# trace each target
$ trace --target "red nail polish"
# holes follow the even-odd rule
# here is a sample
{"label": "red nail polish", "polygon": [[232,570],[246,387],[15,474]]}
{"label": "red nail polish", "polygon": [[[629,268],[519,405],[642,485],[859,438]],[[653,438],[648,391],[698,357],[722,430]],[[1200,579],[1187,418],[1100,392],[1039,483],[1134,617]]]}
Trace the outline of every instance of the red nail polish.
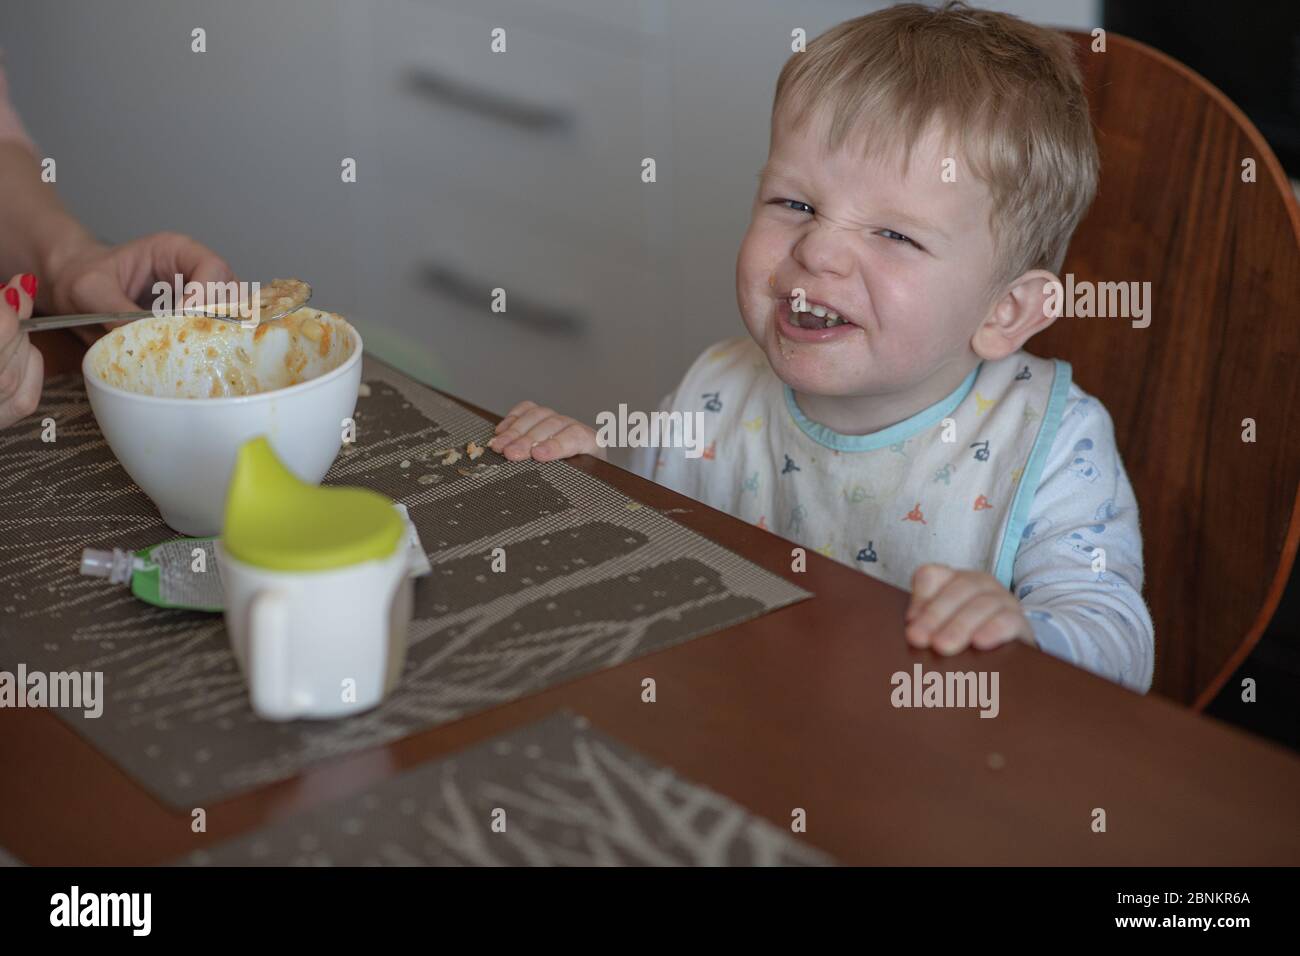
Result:
{"label": "red nail polish", "polygon": [[4,290],[5,300],[10,307],[16,311],[19,307],[19,296],[17,290],[12,288],[7,288]]}
{"label": "red nail polish", "polygon": [[20,284],[26,294],[31,298],[35,299],[38,282],[37,277],[33,274],[25,274],[20,277]]}

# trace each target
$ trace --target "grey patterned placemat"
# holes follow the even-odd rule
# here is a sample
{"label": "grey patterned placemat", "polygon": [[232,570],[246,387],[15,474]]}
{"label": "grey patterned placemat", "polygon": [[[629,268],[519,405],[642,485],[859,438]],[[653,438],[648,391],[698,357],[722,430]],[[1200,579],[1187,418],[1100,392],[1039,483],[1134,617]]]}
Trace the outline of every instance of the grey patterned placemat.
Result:
{"label": "grey patterned placemat", "polygon": [[[356,443],[338,456],[325,482],[372,487],[407,505],[434,570],[417,583],[407,662],[399,689],[369,713],[331,722],[268,723],[254,716],[220,616],[158,608],[139,601],[125,588],[78,574],[82,547],[139,548],[176,537],[108,451],[93,418],[79,376],[50,380],[36,416],[0,433],[0,670],[103,671],[105,704],[99,719],[66,709],[58,714],[164,801],[189,808],[295,774],[315,761],[382,744],[742,621],[810,595],[565,463],[508,462],[494,453],[446,464],[431,452],[490,438],[493,425],[384,364],[367,360],[362,376],[371,393],[358,399]],[[506,573],[491,572],[491,550],[506,549]],[[42,442],[40,421],[56,421],[56,441]]]}
{"label": "grey patterned placemat", "polygon": [[364,793],[328,804],[213,848],[189,854],[180,863],[223,866],[452,865],[604,866],[609,865],[832,865],[830,857],[728,799],[657,764],[591,727],[586,718],[562,711],[437,762],[422,765]]}

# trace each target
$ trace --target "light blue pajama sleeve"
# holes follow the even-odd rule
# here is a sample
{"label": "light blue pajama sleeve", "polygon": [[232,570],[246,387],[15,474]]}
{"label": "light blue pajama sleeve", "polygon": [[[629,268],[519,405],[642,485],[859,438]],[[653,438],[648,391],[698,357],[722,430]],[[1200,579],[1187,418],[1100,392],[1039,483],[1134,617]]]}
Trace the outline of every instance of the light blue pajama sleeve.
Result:
{"label": "light blue pajama sleeve", "polygon": [[1043,651],[1134,690],[1146,693],[1153,679],[1155,644],[1153,623],[1142,596],[1143,562],[1137,503],[1116,446],[1111,418],[1099,401],[1073,385],[1012,567],[1012,591],[1019,599]]}

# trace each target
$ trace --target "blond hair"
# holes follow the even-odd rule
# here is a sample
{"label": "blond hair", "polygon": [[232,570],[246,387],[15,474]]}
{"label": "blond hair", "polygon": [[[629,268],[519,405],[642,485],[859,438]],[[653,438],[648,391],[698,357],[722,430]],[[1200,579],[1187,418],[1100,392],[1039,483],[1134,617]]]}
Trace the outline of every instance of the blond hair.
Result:
{"label": "blond hair", "polygon": [[999,250],[993,289],[1033,268],[1059,272],[1073,231],[1096,195],[1099,160],[1073,44],[1064,34],[1010,16],[950,2],[936,9],[909,2],[841,23],[820,36],[786,62],[778,79],[773,106],[773,129],[783,108],[790,110],[796,130],[819,110],[829,110],[828,147],[836,151],[851,138],[869,155],[901,145],[905,170],[916,142],[936,120],[990,192],[993,202],[989,223]]}

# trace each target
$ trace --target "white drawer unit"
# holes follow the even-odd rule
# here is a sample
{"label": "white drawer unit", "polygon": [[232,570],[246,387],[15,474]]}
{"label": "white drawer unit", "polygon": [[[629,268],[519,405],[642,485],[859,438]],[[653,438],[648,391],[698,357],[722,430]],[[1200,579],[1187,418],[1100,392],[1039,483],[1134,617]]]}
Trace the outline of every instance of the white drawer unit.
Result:
{"label": "white drawer unit", "polygon": [[[386,223],[380,248],[373,250],[387,265],[369,305],[368,320],[384,327],[388,342],[367,342],[376,353],[400,363],[434,369],[442,386],[493,411],[503,412],[526,397],[592,424],[596,413],[622,403],[650,409],[682,373],[677,353],[681,311],[658,276],[636,263],[610,262],[588,247],[560,241],[547,230],[547,222],[516,213],[505,227],[500,213],[467,201],[435,199],[436,216],[426,203],[397,202],[401,209],[378,210]],[[493,289],[504,289],[506,312],[492,311]]]}
{"label": "white drawer unit", "polygon": [[[655,136],[643,105],[646,72],[654,70],[641,44],[552,36],[527,28],[537,17],[481,17],[449,12],[444,6],[405,0],[388,0],[370,22],[375,57],[382,57],[382,66],[373,73],[375,147],[392,190],[422,189],[435,178],[461,191],[508,199],[513,207],[548,217],[557,231],[576,236],[585,231],[597,245],[613,245],[630,256],[650,243],[647,212],[664,191],[641,181],[642,159],[653,155],[659,163],[669,148],[667,121]],[[505,29],[505,52],[491,52],[492,30]]]}

